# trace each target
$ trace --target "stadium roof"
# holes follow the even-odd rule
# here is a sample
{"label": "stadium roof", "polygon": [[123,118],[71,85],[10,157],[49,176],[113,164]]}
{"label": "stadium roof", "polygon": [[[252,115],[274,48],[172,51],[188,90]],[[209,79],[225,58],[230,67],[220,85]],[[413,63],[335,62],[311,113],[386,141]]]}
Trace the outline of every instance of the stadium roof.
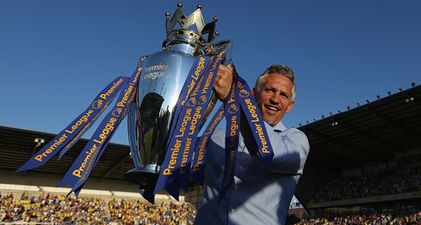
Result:
{"label": "stadium roof", "polygon": [[[333,170],[340,170],[347,167],[352,167],[380,160],[387,160],[396,155],[421,146],[421,86],[415,86],[409,89],[348,110],[305,125],[300,127],[307,135],[312,149],[306,163],[326,167]],[[35,145],[34,138],[40,138],[45,139],[45,144],[55,136],[54,134],[0,126],[0,169],[15,170],[30,158],[34,151]],[[91,173],[91,177],[102,178],[124,179],[123,174],[134,166],[129,156],[129,146],[111,143]],[[34,171],[64,175],[88,140],[82,138],[59,162],[56,155],[43,166],[36,169]]]}
{"label": "stadium roof", "polygon": [[[55,134],[40,132],[0,126],[0,169],[11,169],[15,170],[25,163],[39,148],[35,149],[37,143],[34,141],[36,138],[45,140],[44,144],[45,144],[55,137]],[[110,143],[99,161],[91,173],[90,177],[105,178],[124,179],[123,174],[133,167],[133,163],[129,155],[129,146],[125,145]],[[44,165],[33,170],[39,172],[50,173],[64,175],[78,156],[88,141],[87,139],[81,139],[59,160],[57,160],[58,154],[54,156]]]}
{"label": "stadium roof", "polygon": [[398,93],[370,102],[344,112],[339,113],[303,126],[298,128],[305,132],[308,136],[311,148],[309,156],[307,160],[307,164],[312,164],[339,171],[345,168],[360,166],[371,162],[386,161],[391,159],[398,155],[402,155],[414,149],[421,147],[421,86],[415,86],[407,90],[402,90]]}

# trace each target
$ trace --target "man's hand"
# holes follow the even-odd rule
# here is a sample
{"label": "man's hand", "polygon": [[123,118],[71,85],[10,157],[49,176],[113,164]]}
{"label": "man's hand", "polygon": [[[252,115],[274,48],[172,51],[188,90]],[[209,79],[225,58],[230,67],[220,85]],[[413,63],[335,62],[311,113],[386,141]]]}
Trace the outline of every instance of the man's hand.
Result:
{"label": "man's hand", "polygon": [[221,64],[218,70],[215,80],[214,86],[214,90],[218,99],[223,100],[227,97],[230,91],[232,85],[234,74],[233,69],[231,65],[226,66]]}

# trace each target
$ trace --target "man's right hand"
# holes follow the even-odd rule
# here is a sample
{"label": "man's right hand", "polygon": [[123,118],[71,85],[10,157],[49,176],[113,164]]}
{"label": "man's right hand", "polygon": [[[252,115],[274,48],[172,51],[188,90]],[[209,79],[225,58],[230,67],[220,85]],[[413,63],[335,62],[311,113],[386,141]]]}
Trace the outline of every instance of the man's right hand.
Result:
{"label": "man's right hand", "polygon": [[219,68],[215,79],[214,88],[215,93],[218,98],[218,99],[222,100],[226,99],[230,91],[232,84],[234,75],[234,71],[231,65],[226,66],[221,64]]}

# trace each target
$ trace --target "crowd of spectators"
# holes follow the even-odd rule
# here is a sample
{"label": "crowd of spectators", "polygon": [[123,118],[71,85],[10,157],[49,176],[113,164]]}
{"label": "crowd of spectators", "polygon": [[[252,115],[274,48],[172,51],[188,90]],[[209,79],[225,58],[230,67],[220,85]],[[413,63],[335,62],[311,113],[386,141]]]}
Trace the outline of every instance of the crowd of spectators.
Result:
{"label": "crowd of spectators", "polygon": [[[152,204],[143,200],[133,199],[114,199],[106,200],[102,198],[82,196],[78,197],[72,195],[68,196],[42,193],[29,196],[25,191],[22,195],[16,196],[12,193],[2,194],[0,191],[0,224],[10,222],[28,222],[58,224],[109,224],[116,225],[120,224],[137,225],[192,225],[196,212],[193,206],[187,203],[173,202],[164,202]],[[316,196],[314,202],[318,202],[387,195],[417,191],[421,191],[421,168],[416,166],[411,168],[401,168],[385,169],[368,172],[358,176],[339,177],[333,180],[322,190]],[[290,220],[288,224],[305,225],[356,224],[385,224],[389,225],[412,224],[421,224],[421,210],[411,210],[401,214],[375,212],[350,215],[340,215],[315,218],[309,218]]]}
{"label": "crowd of spectators", "polygon": [[311,202],[320,202],[338,200],[386,195],[417,191],[421,191],[421,168],[417,167],[415,168],[400,168],[386,169],[365,174],[358,176],[339,177],[333,180],[326,186],[316,194],[316,198]]}
{"label": "crowd of spectators", "polygon": [[[58,224],[106,224],[117,225],[121,224],[134,225],[189,225],[193,224],[196,211],[190,204],[177,202],[163,202],[155,204],[151,204],[143,200],[127,199],[112,199],[107,201],[101,198],[84,196],[78,197],[72,196],[56,195],[45,193],[30,196],[25,192],[19,197],[15,197],[13,193],[0,194],[0,224],[10,222],[28,222]],[[421,210],[413,208],[406,208],[398,211],[406,213],[397,214],[376,212],[337,216],[318,218],[289,219],[288,224],[303,225],[364,224],[398,225],[405,224],[421,224]]]}
{"label": "crowd of spectators", "polygon": [[360,215],[338,216],[328,218],[317,218],[301,219],[301,220],[289,223],[289,224],[302,225],[417,225],[421,224],[421,211],[417,211],[419,212],[414,212],[407,215],[393,215],[389,213],[366,214]]}
{"label": "crowd of spectators", "polygon": [[175,203],[171,202],[167,203],[151,204],[145,201],[135,200],[113,199],[109,201],[95,197],[87,197],[83,196],[79,197],[72,196],[56,195],[46,193],[30,196],[25,192],[19,197],[15,197],[12,193],[0,194],[0,223],[13,222],[39,222],[57,224],[125,224],[142,225],[146,224],[155,225],[188,225],[193,224],[195,214],[195,210],[190,204],[184,203]]}
{"label": "crowd of spectators", "polygon": [[132,224],[171,225],[183,224],[187,225],[193,223],[196,212],[194,208],[190,204],[184,203],[175,203],[171,202],[167,203],[162,202],[158,204],[153,205],[147,202],[139,200],[118,200],[112,199],[108,204],[110,210],[110,214],[113,219],[124,224]]}

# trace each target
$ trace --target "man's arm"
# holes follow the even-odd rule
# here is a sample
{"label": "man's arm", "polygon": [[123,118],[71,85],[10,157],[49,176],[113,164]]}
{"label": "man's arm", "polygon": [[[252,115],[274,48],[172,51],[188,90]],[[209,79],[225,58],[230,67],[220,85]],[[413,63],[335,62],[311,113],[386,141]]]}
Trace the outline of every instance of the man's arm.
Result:
{"label": "man's arm", "polygon": [[293,128],[285,131],[280,135],[269,134],[274,153],[274,155],[271,166],[269,170],[273,172],[291,174],[291,175],[298,174],[302,174],[303,170],[310,148],[308,140],[305,134],[301,131],[297,129]]}
{"label": "man's arm", "polygon": [[[301,174],[309,152],[309,143],[305,134],[301,131],[294,128],[285,130],[281,134],[280,131],[275,131],[270,125],[265,122],[266,128],[273,151],[274,155],[270,167],[267,169],[272,172],[292,175]],[[244,142],[250,154],[258,159],[259,159],[257,152],[257,146],[251,132],[252,132],[247,123],[247,121],[242,121],[241,126],[241,131],[244,138]]]}

